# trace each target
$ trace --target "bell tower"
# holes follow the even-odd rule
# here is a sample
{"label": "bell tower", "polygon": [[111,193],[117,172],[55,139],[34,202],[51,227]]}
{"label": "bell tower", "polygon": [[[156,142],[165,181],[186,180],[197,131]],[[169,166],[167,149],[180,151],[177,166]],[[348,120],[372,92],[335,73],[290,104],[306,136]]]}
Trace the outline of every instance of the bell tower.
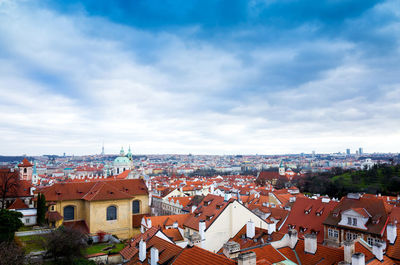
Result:
{"label": "bell tower", "polygon": [[22,162],[18,165],[19,171],[19,175],[21,180],[27,180],[31,181],[32,180],[33,166],[25,157]]}

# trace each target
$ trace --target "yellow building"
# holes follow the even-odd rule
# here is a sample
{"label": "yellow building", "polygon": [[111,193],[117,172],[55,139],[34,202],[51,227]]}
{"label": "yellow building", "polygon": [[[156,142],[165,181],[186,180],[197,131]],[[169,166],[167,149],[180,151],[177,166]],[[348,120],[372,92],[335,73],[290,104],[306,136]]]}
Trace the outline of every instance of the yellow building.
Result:
{"label": "yellow building", "polygon": [[148,191],[143,179],[130,179],[128,180],[115,180],[91,182],[73,183],[58,183],[39,191],[44,194],[49,208],[46,216],[50,226],[57,227],[62,224],[80,229],[91,234],[95,234],[101,231],[115,235],[122,239],[129,238],[133,236],[134,227],[139,227],[142,217],[150,213]]}

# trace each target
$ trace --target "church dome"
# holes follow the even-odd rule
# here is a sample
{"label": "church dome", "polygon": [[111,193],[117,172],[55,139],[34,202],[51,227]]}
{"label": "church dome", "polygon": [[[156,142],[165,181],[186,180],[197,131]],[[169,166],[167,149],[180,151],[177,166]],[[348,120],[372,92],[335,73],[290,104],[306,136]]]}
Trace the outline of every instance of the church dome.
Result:
{"label": "church dome", "polygon": [[119,156],[121,157],[117,157],[114,161],[114,166],[130,165],[131,161],[129,160],[130,159],[124,156]]}

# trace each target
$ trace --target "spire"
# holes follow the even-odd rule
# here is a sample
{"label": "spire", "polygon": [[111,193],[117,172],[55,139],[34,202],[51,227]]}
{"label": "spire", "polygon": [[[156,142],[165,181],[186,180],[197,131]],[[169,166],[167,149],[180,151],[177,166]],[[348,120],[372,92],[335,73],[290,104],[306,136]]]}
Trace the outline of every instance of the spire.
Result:
{"label": "spire", "polygon": [[120,152],[120,156],[124,156],[124,150],[122,145]]}
{"label": "spire", "polygon": [[132,159],[132,155],[130,146],[129,145],[128,154],[127,152],[127,156],[131,161]]}

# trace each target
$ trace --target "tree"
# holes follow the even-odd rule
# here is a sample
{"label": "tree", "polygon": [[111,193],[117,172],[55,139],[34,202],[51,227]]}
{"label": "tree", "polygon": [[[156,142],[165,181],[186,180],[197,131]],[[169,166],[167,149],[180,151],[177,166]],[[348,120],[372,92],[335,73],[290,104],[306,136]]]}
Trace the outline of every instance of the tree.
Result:
{"label": "tree", "polygon": [[14,237],[14,233],[21,227],[24,225],[20,219],[24,216],[19,212],[7,210],[3,209],[1,210],[0,211],[0,241],[12,241]]}
{"label": "tree", "polygon": [[39,193],[37,199],[37,221],[39,225],[43,225],[45,222],[45,215],[47,210],[46,205],[46,200],[44,194]]}
{"label": "tree", "polygon": [[67,227],[61,226],[46,236],[45,247],[47,254],[51,256],[57,263],[64,264],[72,264],[74,260],[83,257],[83,250],[87,248],[86,237],[84,234],[77,230]]}
{"label": "tree", "polygon": [[6,207],[6,200],[7,196],[13,193],[17,193],[17,189],[19,185],[19,176],[18,172],[13,170],[13,169],[6,168],[4,169],[0,169],[0,187],[1,205],[1,209],[5,209]]}
{"label": "tree", "polygon": [[0,265],[11,265],[9,264],[17,265],[21,265],[25,264],[25,254],[23,250],[23,249],[13,242],[0,242]]}

